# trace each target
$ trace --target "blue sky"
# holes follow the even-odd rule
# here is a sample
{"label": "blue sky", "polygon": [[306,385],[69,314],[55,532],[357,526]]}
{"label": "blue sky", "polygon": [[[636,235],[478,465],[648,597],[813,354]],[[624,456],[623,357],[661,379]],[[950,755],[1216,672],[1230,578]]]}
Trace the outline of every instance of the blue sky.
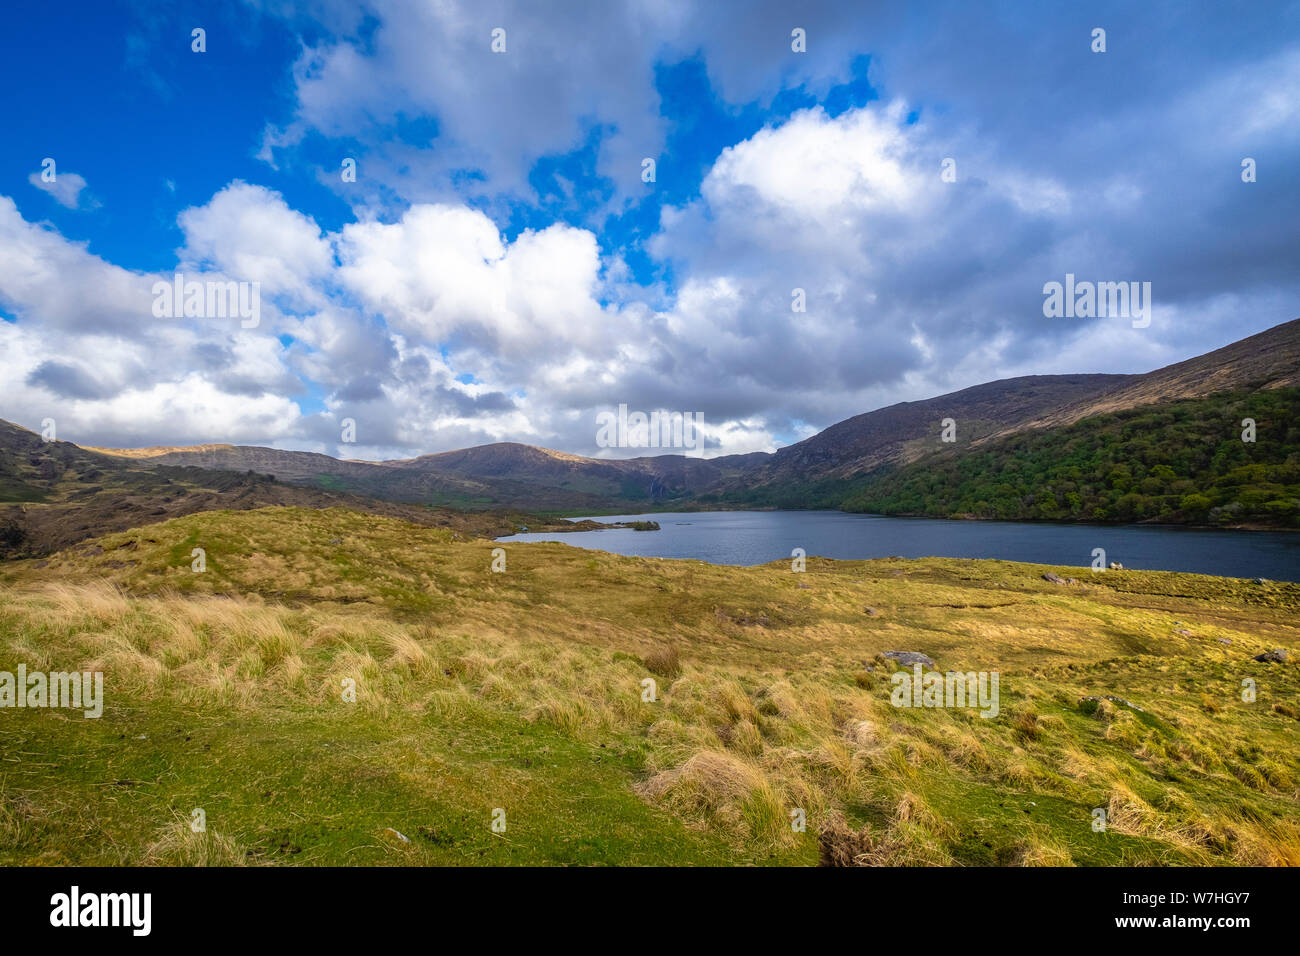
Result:
{"label": "blue sky", "polygon": [[[1022,373],[1148,370],[1219,346],[1300,315],[1296,225],[1300,218],[1300,11],[1293,2],[1218,11],[1180,5],[753,3],[447,3],[257,0],[241,3],[65,4],[56,15],[28,6],[9,11],[2,52],[7,146],[0,158],[0,416],[32,428],[53,417],[63,438],[90,444],[256,443],[362,457],[402,456],[509,439],[589,454],[637,454],[595,446],[597,413],[618,406],[704,412],[710,454],[771,450],[867,409]],[[1149,328],[1117,318],[1066,320],[1044,317],[1042,286],[1069,273],[1099,281],[1151,281],[1154,307]],[[179,270],[194,279],[258,283],[262,314],[254,329],[220,316],[157,317],[153,287]],[[357,445],[339,445],[343,418],[357,422]],[[40,179],[45,157],[56,160],[56,182]],[[339,176],[344,158],[356,160],[356,182]],[[493,29],[506,30],[505,52],[490,49]],[[191,50],[193,28],[205,30],[206,51]],[[792,30],[805,31],[806,52],[792,50]],[[655,160],[655,182],[642,181],[643,160]],[[794,290],[802,288],[807,311],[791,311]],[[940,178],[944,159],[954,160],[955,182]],[[1106,51],[1092,50],[1097,27],[1106,30]],[[1242,182],[1247,157],[1258,178]]]}

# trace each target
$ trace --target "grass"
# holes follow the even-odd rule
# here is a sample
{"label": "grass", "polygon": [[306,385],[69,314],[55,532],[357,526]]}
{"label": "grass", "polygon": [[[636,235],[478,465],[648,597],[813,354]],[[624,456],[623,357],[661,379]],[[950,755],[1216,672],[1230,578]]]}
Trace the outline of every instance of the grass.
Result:
{"label": "grass", "polygon": [[[786,561],[751,569],[618,556],[560,545],[463,540],[457,533],[344,510],[271,509],[200,513],[90,541],[46,560],[0,564],[0,670],[103,670],[107,703],[98,721],[62,710],[0,709],[0,863],[155,864],[875,864],[879,865],[1300,864],[1300,667],[1249,660],[1270,647],[1296,647],[1300,586],[1156,572],[1087,572],[1071,587],[1043,582],[1044,567],[1006,562],[929,559],[841,562],[811,558],[800,575]],[[888,650],[923,651],[943,669],[999,671],[1000,715],[988,721],[972,710],[891,707]],[[506,548],[507,571],[491,572],[494,547]],[[191,572],[193,548],[206,550],[207,571]],[[205,810],[207,832],[190,831],[193,809]],[[505,833],[490,828],[495,809],[506,811]],[[1095,809],[1106,810],[1106,831],[1093,831]],[[1254,680],[1256,699],[1242,700],[1243,680]],[[355,703],[343,699],[344,680],[355,681]]]}

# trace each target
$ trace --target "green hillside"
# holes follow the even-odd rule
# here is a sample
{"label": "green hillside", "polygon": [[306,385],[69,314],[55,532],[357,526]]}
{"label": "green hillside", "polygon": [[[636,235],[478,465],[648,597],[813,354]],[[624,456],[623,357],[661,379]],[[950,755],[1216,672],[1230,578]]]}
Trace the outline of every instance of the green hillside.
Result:
{"label": "green hillside", "polygon": [[[194,514],[89,541],[47,559],[0,563],[0,659],[9,670],[103,672],[102,717],[43,707],[5,710],[0,730],[0,865],[226,864],[285,865],[487,864],[1284,865],[1299,864],[1300,664],[1254,659],[1271,648],[1296,648],[1300,586],[1158,572],[1108,571],[1068,584],[1043,579],[1049,568],[1008,562],[931,559],[839,562],[809,557],[804,574],[782,561],[752,569],[618,556],[550,543],[497,543],[345,509],[274,508]],[[928,654],[935,669],[1000,673],[999,710],[983,716],[970,707],[896,707],[892,699],[897,650]],[[206,549],[206,571],[193,571],[192,548]],[[504,547],[509,562],[495,573],[493,549]],[[195,808],[204,811],[206,831],[190,828]]]}
{"label": "green hillside", "polygon": [[[1300,388],[1284,388],[1265,391],[1225,393],[1202,399],[1171,402],[1088,418],[1066,427],[1017,434],[980,447],[953,445],[903,467],[879,473],[860,485],[841,505],[845,510],[895,515],[972,516],[980,518],[1179,523],[1300,528]],[[1242,441],[1242,421],[1248,417],[1256,422],[1256,441]]]}

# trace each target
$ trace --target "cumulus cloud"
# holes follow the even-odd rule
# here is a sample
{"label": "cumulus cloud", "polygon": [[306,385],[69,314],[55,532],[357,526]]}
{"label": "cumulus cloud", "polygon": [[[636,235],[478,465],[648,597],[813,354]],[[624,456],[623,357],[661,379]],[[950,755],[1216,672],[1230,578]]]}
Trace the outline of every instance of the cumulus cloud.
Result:
{"label": "cumulus cloud", "polygon": [[254,441],[292,432],[299,412],[287,395],[300,390],[300,381],[287,366],[287,350],[274,335],[279,312],[268,304],[262,331],[241,329],[238,319],[155,317],[153,285],[173,276],[133,271],[108,262],[51,227],[26,221],[8,197],[0,197],[0,255],[9,265],[0,275],[0,304],[15,320],[0,324],[0,352],[3,356],[4,417],[26,423],[53,416],[65,437],[106,444],[184,443],[229,433],[229,440]]}
{"label": "cumulus cloud", "polygon": [[290,208],[278,192],[236,180],[220,191],[207,204],[182,211],[178,222],[185,235],[185,246],[178,254],[181,270],[221,272],[240,281],[259,282],[265,294],[282,294],[303,302],[320,302],[312,287],[328,273],[333,263],[330,245],[313,219]]}
{"label": "cumulus cloud", "polygon": [[53,179],[47,180],[41,172],[34,172],[27,178],[31,184],[49,195],[62,206],[71,209],[77,209],[81,204],[81,195],[88,182],[80,174],[69,172],[56,172]]}
{"label": "cumulus cloud", "polygon": [[371,310],[383,316],[392,328],[430,342],[442,342],[511,363],[562,354],[572,348],[595,347],[611,339],[609,326],[618,324],[618,316],[605,316],[595,298],[600,262],[596,240],[591,232],[557,224],[538,232],[526,231],[508,246],[488,216],[462,206],[418,205],[410,208],[396,224],[373,222],[345,226],[339,238],[340,280]]}
{"label": "cumulus cloud", "polygon": [[[1159,14],[1116,8],[1107,60],[1088,53],[1089,19],[943,5],[946,28],[935,32],[909,16],[841,3],[755,5],[741,18],[720,4],[597,4],[544,11],[523,5],[411,4],[374,0],[356,12],[324,2],[326,26],[302,41],[290,117],[270,126],[263,155],[278,165],[300,163],[313,137],[358,151],[363,172],[351,215],[327,228],[270,187],[237,179],[177,215],[176,269],[194,278],[261,283],[264,321],[254,330],[217,317],[157,320],[150,309],[154,274],[117,266],[0,199],[0,305],[15,321],[0,323],[5,416],[30,424],[55,416],[62,435],[104,445],[230,441],[308,448],[353,457],[399,457],[506,439],[590,454],[637,454],[596,447],[596,413],[616,407],[702,412],[711,454],[769,450],[862,411],[1015,374],[1144,370],[1200,353],[1293,317],[1300,276],[1292,247],[1300,200],[1283,171],[1300,167],[1295,100],[1281,92],[1300,83],[1300,46],[1244,32],[1215,11],[1200,25],[1233,41],[1217,52],[1200,33],[1175,30],[1153,49]],[[656,66],[698,56],[724,105],[771,104],[782,91],[814,96],[845,80],[853,55],[872,53],[871,82],[884,95],[862,107],[774,110],[761,128],[726,145],[635,240],[603,227],[603,215],[636,206],[641,156],[660,155],[672,126],[654,83]],[[1150,329],[1135,329],[1124,319],[1046,320],[1041,287],[1069,272],[1086,279],[1151,281],[1156,304]],[[619,182],[609,206],[542,215],[526,201],[536,160],[586,143],[598,128],[594,173]],[[660,278],[637,282],[626,257],[643,252]],[[1261,180],[1247,186],[1238,175],[1242,156],[1258,159]],[[809,54],[790,52],[789,30],[807,29]],[[357,421],[358,445],[338,444],[342,419]],[[493,27],[507,29],[507,53],[490,52]],[[295,23],[293,5],[275,3],[272,11]]]}
{"label": "cumulus cloud", "polygon": [[[362,145],[368,177],[381,182],[390,195],[409,202],[445,201],[469,190],[480,196],[533,195],[528,175],[536,159],[574,151],[599,132],[595,173],[609,181],[619,201],[641,191],[641,159],[660,155],[670,124],[654,85],[656,66],[704,53],[712,82],[731,101],[770,100],[781,88],[804,87],[816,93],[842,78],[854,53],[862,12],[851,4],[814,0],[793,13],[783,0],[757,0],[741,9],[724,3],[581,3],[544,6],[498,0],[417,4],[396,0],[367,0],[349,28],[328,32],[309,30],[291,6],[278,12],[304,30],[303,50],[293,69],[295,107],[292,120],[267,127],[260,156],[271,163],[292,162],[293,150],[313,133]],[[801,57],[791,51],[792,28],[804,28],[818,55]],[[325,8],[342,21],[358,4],[340,1],[311,7],[313,19]],[[492,52],[493,30],[505,30],[505,52]],[[465,170],[480,172],[484,186],[460,178]],[[895,16],[871,14],[882,25]]]}

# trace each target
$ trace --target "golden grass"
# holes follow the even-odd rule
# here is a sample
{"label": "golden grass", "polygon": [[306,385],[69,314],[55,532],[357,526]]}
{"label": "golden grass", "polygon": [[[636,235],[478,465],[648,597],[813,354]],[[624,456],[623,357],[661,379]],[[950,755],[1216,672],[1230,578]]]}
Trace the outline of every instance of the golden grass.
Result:
{"label": "golden grass", "polygon": [[[639,756],[638,793],[694,828],[758,848],[789,846],[800,838],[790,815],[802,810],[825,863],[946,866],[978,846],[971,828],[1016,812],[1007,800],[1052,797],[1055,817],[1021,826],[999,860],[1024,865],[1070,865],[1086,858],[1091,807],[1107,809],[1107,833],[1134,841],[1097,858],[1294,865],[1300,857],[1300,727],[1295,718],[1296,666],[1243,663],[1256,646],[1295,643],[1295,603],[1242,608],[1206,582],[1207,597],[1168,595],[1157,575],[1147,593],[1086,584],[1063,597],[1014,565],[1003,571],[983,562],[810,562],[807,574],[594,555],[555,545],[509,546],[509,573],[494,576],[485,542],[454,543],[434,531],[373,518],[341,527],[316,515],[294,528],[313,548],[341,536],[358,561],[342,570],[275,554],[274,539],[287,532],[256,524],[256,511],[216,522],[200,514],[152,531],[168,547],[162,528],[175,525],[202,538],[250,535],[249,557],[214,546],[209,558],[221,574],[198,581],[144,565],[123,571],[118,581],[88,580],[81,572],[105,573],[95,557],[60,556],[53,581],[25,570],[0,587],[0,649],[32,666],[101,669],[112,701],[217,703],[273,718],[277,708],[334,708],[350,682],[360,709],[378,716],[413,710],[453,724],[507,712],[585,744],[617,738]],[[963,710],[894,708],[889,704],[890,649],[922,650],[955,669],[998,669],[1002,675],[1001,716],[989,721]],[[195,842],[184,827],[162,831],[147,849],[150,861],[233,862],[242,849],[217,837]],[[30,836],[30,808],[12,796],[0,802],[0,840]],[[1239,682],[1249,672],[1260,682],[1260,701],[1244,705]],[[1080,698],[1106,694],[1141,701],[1141,712],[1105,698],[1085,708]],[[1171,621],[1196,621],[1200,641],[1172,635]],[[642,681],[651,675],[658,683],[655,701],[642,700]]]}
{"label": "golden grass", "polygon": [[247,864],[247,849],[234,840],[212,831],[193,832],[189,820],[179,818],[161,828],[145,849],[143,856],[137,863],[152,866],[218,867],[242,866]]}

